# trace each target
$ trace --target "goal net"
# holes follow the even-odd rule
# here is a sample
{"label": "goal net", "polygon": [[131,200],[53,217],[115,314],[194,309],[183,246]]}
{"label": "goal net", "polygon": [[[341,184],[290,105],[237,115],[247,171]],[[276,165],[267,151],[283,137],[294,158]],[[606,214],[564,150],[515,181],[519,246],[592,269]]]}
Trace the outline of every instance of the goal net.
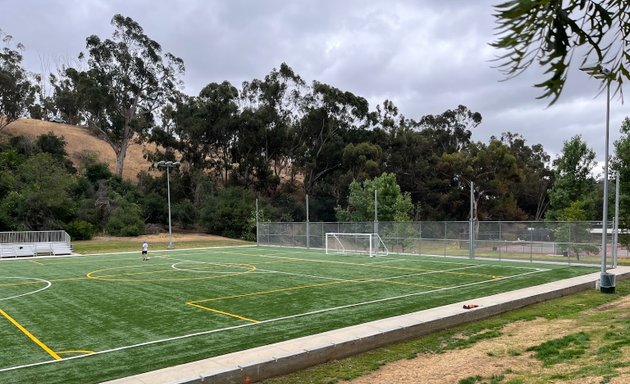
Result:
{"label": "goal net", "polygon": [[378,234],[368,233],[326,233],[325,244],[326,254],[366,254],[371,257],[384,256],[388,255],[388,250],[384,243]]}

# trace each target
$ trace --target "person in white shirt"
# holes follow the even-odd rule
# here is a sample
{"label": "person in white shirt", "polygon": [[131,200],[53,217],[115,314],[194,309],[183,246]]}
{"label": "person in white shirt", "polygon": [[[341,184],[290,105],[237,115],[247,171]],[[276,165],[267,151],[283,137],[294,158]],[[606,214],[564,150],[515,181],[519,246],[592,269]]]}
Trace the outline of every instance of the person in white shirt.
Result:
{"label": "person in white shirt", "polygon": [[143,261],[149,260],[148,251],[148,246],[149,248],[147,241],[144,241],[142,245],[142,251]]}

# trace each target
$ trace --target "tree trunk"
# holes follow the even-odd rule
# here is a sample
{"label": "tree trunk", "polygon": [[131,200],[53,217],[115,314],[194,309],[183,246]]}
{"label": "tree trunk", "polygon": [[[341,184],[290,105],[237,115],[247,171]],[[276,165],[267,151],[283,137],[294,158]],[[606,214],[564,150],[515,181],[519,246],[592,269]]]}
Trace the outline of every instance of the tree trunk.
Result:
{"label": "tree trunk", "polygon": [[128,147],[129,139],[123,139],[123,140],[118,151],[115,150],[116,158],[116,175],[122,178],[123,174],[125,160],[127,152]]}

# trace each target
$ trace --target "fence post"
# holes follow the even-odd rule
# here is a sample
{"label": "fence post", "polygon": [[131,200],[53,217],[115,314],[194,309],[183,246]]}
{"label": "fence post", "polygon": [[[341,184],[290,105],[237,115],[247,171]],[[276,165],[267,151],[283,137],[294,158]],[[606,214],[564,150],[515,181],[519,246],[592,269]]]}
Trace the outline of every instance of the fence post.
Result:
{"label": "fence post", "polygon": [[377,240],[377,236],[379,232],[378,211],[378,191],[375,187],[374,194],[374,214],[373,229],[373,233],[374,235],[372,240],[373,244],[370,246],[375,248],[375,250],[378,245]]}
{"label": "fence post", "polygon": [[469,258],[473,260],[475,252],[474,235],[474,184],[471,180],[470,185],[470,208],[469,231]]}
{"label": "fence post", "polygon": [[310,247],[310,228],[309,209],[309,197],[307,193],[306,195],[306,248],[309,249]]}
{"label": "fence post", "polygon": [[[532,226],[533,227],[528,227],[532,229],[530,231],[529,229],[530,237],[530,262],[533,262],[533,237],[534,227]],[[530,223],[529,225],[531,225]]]}
{"label": "fence post", "polygon": [[259,246],[259,211],[258,198],[256,198],[255,202],[256,210],[255,215],[256,233],[256,245]]}

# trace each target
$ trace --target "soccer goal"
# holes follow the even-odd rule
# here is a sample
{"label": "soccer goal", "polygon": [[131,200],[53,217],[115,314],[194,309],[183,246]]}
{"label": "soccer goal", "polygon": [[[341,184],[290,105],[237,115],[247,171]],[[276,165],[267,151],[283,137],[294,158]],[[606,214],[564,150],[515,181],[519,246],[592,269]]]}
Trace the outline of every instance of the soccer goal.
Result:
{"label": "soccer goal", "polygon": [[325,243],[326,249],[326,254],[366,254],[371,257],[384,256],[388,256],[388,250],[384,243],[378,234],[368,233],[326,233]]}

